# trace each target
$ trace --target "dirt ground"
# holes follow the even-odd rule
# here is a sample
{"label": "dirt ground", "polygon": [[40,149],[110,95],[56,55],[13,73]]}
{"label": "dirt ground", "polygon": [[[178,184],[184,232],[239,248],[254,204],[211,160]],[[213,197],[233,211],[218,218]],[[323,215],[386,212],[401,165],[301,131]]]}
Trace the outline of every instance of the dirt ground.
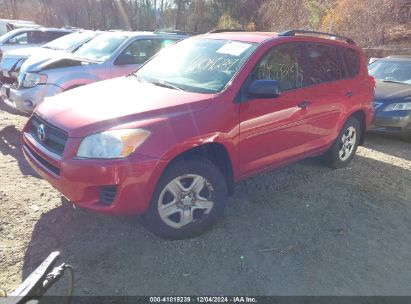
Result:
{"label": "dirt ground", "polygon": [[351,295],[411,295],[411,141],[401,138],[371,134],[351,165],[346,169],[332,170],[322,165],[320,159],[310,159],[256,177],[237,185],[225,216],[212,230],[197,238],[183,241],[165,241],[147,232],[136,218],[112,217],[74,209],[68,204],[63,204],[59,193],[37,175],[25,161],[20,150],[20,130],[28,117],[7,113],[2,104],[0,113],[0,286],[11,292],[53,250],[61,250],[63,261],[73,265],[76,271],[75,295]]}

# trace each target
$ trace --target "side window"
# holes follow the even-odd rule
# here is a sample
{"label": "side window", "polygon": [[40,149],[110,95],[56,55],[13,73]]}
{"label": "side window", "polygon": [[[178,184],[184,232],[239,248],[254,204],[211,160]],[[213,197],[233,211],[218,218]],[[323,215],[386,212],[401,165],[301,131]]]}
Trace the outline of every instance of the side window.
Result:
{"label": "side window", "polygon": [[48,41],[47,42],[51,41],[66,35],[71,33],[67,32],[62,32],[58,31],[56,32],[48,32],[48,39],[47,37]]}
{"label": "side window", "polygon": [[10,38],[7,42],[7,44],[27,44],[28,42],[28,34],[27,32],[23,32],[23,33],[18,34]]}
{"label": "side window", "polygon": [[257,65],[251,75],[251,81],[258,80],[278,80],[280,88],[283,92],[284,91],[303,87],[303,60],[301,44],[295,43],[291,43],[274,47],[273,49],[269,51]]}
{"label": "side window", "polygon": [[342,48],[342,53],[345,63],[348,76],[349,77],[354,77],[358,75],[359,74],[360,66],[360,59],[358,54],[355,50],[348,48]]}
{"label": "side window", "polygon": [[177,42],[179,40],[175,40],[166,39],[162,40],[161,47],[161,49],[162,49],[171,45]]}
{"label": "side window", "polygon": [[29,43],[35,44],[39,44],[44,42],[44,33],[39,31],[35,32],[30,32],[28,38]]}
{"label": "side window", "polygon": [[343,78],[343,74],[344,70],[342,67],[342,63],[336,46],[321,44],[307,43],[306,46],[307,78],[307,84],[318,84],[331,81],[339,80]]}
{"label": "side window", "polygon": [[160,50],[162,42],[161,40],[142,39],[133,42],[119,55],[115,62],[116,65],[137,64],[141,64],[149,59]]}
{"label": "side window", "polygon": [[64,33],[65,32],[54,32],[44,31],[46,32],[38,31],[33,31],[29,36],[29,42],[35,44],[41,44],[49,42],[57,38],[61,37]]}

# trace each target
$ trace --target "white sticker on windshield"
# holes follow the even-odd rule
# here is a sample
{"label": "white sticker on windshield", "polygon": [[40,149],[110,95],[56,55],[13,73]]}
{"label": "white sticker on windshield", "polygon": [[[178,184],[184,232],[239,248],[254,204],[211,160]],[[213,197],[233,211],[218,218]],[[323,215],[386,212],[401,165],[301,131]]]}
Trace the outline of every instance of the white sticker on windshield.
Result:
{"label": "white sticker on windshield", "polygon": [[237,42],[229,42],[225,44],[217,50],[217,53],[226,54],[234,56],[239,56],[251,46],[252,45],[248,44]]}

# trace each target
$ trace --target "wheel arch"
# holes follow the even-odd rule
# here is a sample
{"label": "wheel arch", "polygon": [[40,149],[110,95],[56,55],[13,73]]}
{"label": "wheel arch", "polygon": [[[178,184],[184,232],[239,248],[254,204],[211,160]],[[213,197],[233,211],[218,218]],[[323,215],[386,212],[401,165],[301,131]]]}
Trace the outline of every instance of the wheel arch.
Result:
{"label": "wheel arch", "polygon": [[64,91],[68,91],[85,85],[87,84],[75,84],[73,85],[72,85],[69,87],[65,89],[64,90]]}
{"label": "wheel arch", "polygon": [[164,171],[168,169],[172,164],[178,161],[183,161],[188,159],[199,158],[204,158],[210,161],[220,169],[227,183],[228,192],[231,196],[234,192],[234,176],[232,160],[228,150],[223,144],[215,142],[211,142],[213,143],[208,143],[189,148],[181,152],[177,155],[172,158],[168,163]]}
{"label": "wheel arch", "polygon": [[359,121],[361,129],[361,131],[359,145],[363,145],[365,141],[366,127],[366,115],[364,111],[362,110],[357,110],[357,111],[353,113],[348,117],[353,117],[357,119]]}

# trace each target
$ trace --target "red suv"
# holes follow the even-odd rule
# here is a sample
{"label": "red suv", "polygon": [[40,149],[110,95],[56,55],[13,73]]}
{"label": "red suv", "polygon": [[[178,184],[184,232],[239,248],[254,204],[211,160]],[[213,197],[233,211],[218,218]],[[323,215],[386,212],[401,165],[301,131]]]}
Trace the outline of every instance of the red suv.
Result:
{"label": "red suv", "polygon": [[222,214],[229,194],[233,192],[234,183],[263,171],[308,157],[323,154],[330,165],[336,168],[345,167],[352,159],[358,146],[364,142],[365,132],[373,117],[374,82],[368,74],[365,55],[350,39],[329,34],[294,30],[281,33],[228,32],[207,34],[190,38],[164,50],[131,75],[81,87],[50,98],[36,109],[23,131],[23,153],[36,171],[75,204],[91,210],[113,214],[143,214],[144,221],[149,229],[162,237],[179,239],[194,236],[206,229]]}

